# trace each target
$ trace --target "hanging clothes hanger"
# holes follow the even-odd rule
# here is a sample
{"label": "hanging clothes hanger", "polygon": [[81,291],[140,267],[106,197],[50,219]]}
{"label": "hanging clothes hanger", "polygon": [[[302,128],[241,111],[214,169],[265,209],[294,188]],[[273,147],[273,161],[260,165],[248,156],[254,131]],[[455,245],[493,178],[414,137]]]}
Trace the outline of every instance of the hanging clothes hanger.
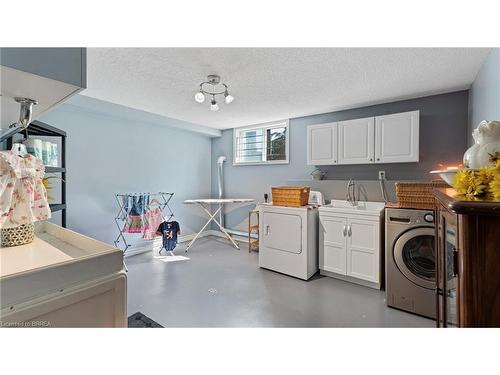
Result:
{"label": "hanging clothes hanger", "polygon": [[155,204],[159,206],[161,206],[161,203],[155,198],[154,198],[150,201],[149,206],[150,206]]}
{"label": "hanging clothes hanger", "polygon": [[20,157],[27,155],[27,149],[25,145],[20,143],[14,143],[12,146],[11,151],[12,151],[14,155],[16,155]]}

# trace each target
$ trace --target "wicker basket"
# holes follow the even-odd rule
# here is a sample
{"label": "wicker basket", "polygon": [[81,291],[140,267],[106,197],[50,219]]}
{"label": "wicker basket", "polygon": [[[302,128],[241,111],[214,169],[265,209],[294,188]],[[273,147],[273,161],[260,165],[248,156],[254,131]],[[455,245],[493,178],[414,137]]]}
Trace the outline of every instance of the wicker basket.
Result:
{"label": "wicker basket", "polygon": [[1,229],[1,247],[9,247],[22,245],[30,243],[34,240],[34,226],[31,222],[30,224],[24,224],[13,228]]}
{"label": "wicker basket", "polygon": [[282,206],[295,207],[299,207],[307,205],[309,199],[310,187],[304,186],[279,186],[277,187],[272,187],[272,199],[273,205]]}
{"label": "wicker basket", "polygon": [[434,196],[431,190],[438,188],[449,188],[449,185],[443,181],[439,180],[440,181],[427,181],[421,182],[417,181],[411,182],[396,182],[396,193],[398,206],[404,208],[427,209],[434,209]]}

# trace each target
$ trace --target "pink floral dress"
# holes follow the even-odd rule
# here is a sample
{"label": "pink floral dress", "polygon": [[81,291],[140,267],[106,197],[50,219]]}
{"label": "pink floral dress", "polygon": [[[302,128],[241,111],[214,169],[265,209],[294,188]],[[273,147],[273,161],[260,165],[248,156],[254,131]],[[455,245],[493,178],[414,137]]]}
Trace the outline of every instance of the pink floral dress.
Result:
{"label": "pink floral dress", "polygon": [[0,228],[10,228],[42,220],[46,220],[51,217],[51,213],[47,198],[47,193],[43,185],[42,181],[45,171],[45,169],[42,161],[29,154],[19,156],[10,151],[0,151]]}
{"label": "pink floral dress", "polygon": [[164,220],[161,208],[152,208],[146,212],[144,216],[145,222],[144,232],[143,235],[143,239],[150,240],[154,239],[157,235],[157,231],[159,226]]}

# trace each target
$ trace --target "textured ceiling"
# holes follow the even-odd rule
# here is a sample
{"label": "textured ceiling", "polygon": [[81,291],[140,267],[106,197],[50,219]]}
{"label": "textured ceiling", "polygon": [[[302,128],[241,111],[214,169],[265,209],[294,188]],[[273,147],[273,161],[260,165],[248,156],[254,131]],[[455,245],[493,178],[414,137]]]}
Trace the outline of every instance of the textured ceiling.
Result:
{"label": "textured ceiling", "polygon": [[[215,128],[221,129],[307,115],[468,88],[476,75],[489,50],[465,48],[379,48],[220,48],[88,48],[88,88],[81,94],[134,108]],[[229,105],[221,103],[219,112],[210,111],[208,102],[197,104],[193,98],[199,84],[209,74],[218,74],[229,87],[235,101]]]}

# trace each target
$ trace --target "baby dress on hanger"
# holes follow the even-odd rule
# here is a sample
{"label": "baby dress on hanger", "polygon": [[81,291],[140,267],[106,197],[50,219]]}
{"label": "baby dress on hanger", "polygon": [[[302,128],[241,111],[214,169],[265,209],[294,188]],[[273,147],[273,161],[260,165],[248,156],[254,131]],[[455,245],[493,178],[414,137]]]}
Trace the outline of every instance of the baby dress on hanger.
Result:
{"label": "baby dress on hanger", "polygon": [[130,233],[142,233],[144,227],[143,220],[143,216],[140,211],[143,209],[142,202],[142,196],[138,197],[134,196],[132,198],[132,206],[127,218],[127,220],[124,227],[123,232]]}
{"label": "baby dress on hanger", "polygon": [[154,239],[157,234],[157,229],[163,220],[164,220],[163,215],[161,208],[158,207],[147,210],[144,216],[144,223],[145,221],[143,239],[150,240]]}
{"label": "baby dress on hanger", "polygon": [[11,151],[0,151],[0,228],[11,228],[50,218],[51,214],[46,191],[42,181],[45,171],[45,169],[42,161],[29,154],[21,156],[15,154]]}

